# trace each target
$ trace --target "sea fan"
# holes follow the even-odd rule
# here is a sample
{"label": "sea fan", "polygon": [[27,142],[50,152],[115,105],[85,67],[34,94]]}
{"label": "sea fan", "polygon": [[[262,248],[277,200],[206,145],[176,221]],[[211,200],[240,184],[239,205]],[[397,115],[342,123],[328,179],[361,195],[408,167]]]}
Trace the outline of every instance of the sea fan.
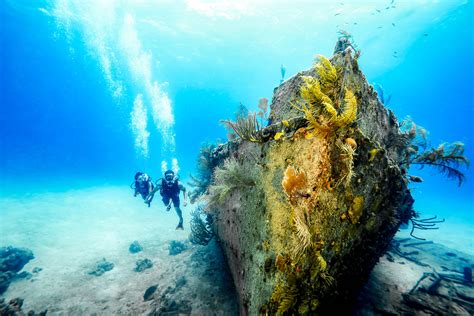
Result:
{"label": "sea fan", "polygon": [[213,166],[211,156],[212,152],[216,146],[213,145],[205,144],[200,147],[200,153],[197,162],[197,176],[190,175],[190,181],[187,181],[189,185],[194,188],[189,194],[190,199],[192,204],[193,203],[198,200],[202,195],[206,193],[208,187],[211,182],[212,178],[213,170]]}
{"label": "sea fan", "polygon": [[467,169],[469,166],[469,160],[464,155],[464,144],[460,142],[456,142],[448,145],[446,143],[440,144],[437,148],[426,151],[413,159],[410,164],[413,165],[420,165],[420,169],[427,165],[432,166],[449,179],[457,180],[459,186],[465,181],[465,175],[458,169],[464,165]]}
{"label": "sea fan", "polygon": [[433,148],[429,149],[428,132],[423,127],[416,125],[410,117],[408,117],[400,123],[400,128],[402,132],[399,140],[394,145],[400,146],[404,154],[403,159],[398,163],[401,167],[407,169],[412,165],[418,165],[421,170],[425,166],[432,166],[449,179],[457,180],[459,187],[465,181],[465,174],[460,170],[462,167],[469,168],[469,161],[464,154],[464,144],[461,142],[454,142],[450,144],[444,143],[440,144],[437,148]]}
{"label": "sea fan", "polygon": [[229,120],[223,120],[220,122],[228,128],[233,130],[241,139],[251,142],[264,142],[260,130],[261,130],[261,126],[257,119],[257,113],[250,113],[246,116],[238,116],[236,123]]}
{"label": "sea fan", "polygon": [[193,244],[206,245],[210,242],[214,235],[210,223],[209,216],[208,214],[205,223],[201,217],[201,214],[204,214],[204,210],[202,206],[198,206],[195,210],[191,212],[191,219],[190,223],[191,233],[189,239]]}

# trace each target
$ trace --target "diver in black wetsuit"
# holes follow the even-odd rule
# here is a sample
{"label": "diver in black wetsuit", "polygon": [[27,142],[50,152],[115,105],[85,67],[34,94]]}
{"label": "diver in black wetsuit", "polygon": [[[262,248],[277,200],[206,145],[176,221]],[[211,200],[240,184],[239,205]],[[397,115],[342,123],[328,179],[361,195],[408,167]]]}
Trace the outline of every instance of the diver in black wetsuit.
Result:
{"label": "diver in black wetsuit", "polygon": [[154,189],[150,193],[146,199],[144,203],[150,203],[154,195],[159,189],[162,200],[166,207],[167,212],[171,209],[171,204],[173,204],[176,212],[179,218],[179,222],[176,229],[183,229],[183,221],[182,212],[180,208],[180,199],[179,197],[180,191],[183,191],[183,198],[184,196],[183,205],[186,206],[187,204],[186,198],[187,200],[186,188],[180,182],[175,174],[172,170],[167,170],[164,174],[164,178],[157,181]]}
{"label": "diver in black wetsuit", "polygon": [[135,198],[139,193],[141,195],[146,204],[150,207],[151,199],[147,201],[147,198],[154,188],[153,181],[152,183],[151,177],[145,173],[141,172],[137,172],[135,175],[135,182],[131,184],[131,188],[134,189],[134,194]]}

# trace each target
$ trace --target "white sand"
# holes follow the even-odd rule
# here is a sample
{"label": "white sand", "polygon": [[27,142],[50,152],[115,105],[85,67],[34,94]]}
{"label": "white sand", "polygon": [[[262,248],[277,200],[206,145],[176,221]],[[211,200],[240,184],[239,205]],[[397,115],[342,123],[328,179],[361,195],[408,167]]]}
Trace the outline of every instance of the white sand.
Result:
{"label": "white sand", "polygon": [[[161,290],[174,283],[177,278],[187,273],[188,285],[193,284],[193,276],[182,264],[189,252],[175,256],[168,255],[168,244],[170,240],[186,240],[189,234],[189,206],[183,209],[186,231],[175,231],[179,219],[174,211],[166,212],[158,194],[150,209],[145,205],[140,197],[133,198],[131,190],[117,187],[100,187],[83,190],[68,191],[61,193],[45,193],[17,198],[0,198],[0,246],[26,247],[33,251],[35,258],[26,265],[24,270],[31,271],[35,266],[44,269],[31,280],[23,280],[12,283],[4,295],[7,300],[18,296],[25,299],[24,310],[33,309],[38,312],[47,308],[49,313],[70,314],[113,313],[138,314],[151,311],[151,302],[143,302],[143,294],[149,286],[159,284]],[[102,257],[114,263],[114,269],[98,277],[86,274]],[[152,268],[139,273],[134,271],[135,263],[138,258],[150,258],[154,264]],[[137,254],[129,254],[128,247],[133,240],[138,240],[145,250]],[[219,288],[209,290],[218,293]]]}

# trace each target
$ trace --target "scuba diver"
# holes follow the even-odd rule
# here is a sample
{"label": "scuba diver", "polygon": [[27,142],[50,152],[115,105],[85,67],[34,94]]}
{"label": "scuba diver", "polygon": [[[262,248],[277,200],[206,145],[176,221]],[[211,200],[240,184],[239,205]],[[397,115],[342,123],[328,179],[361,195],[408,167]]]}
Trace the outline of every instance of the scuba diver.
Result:
{"label": "scuba diver", "polygon": [[187,200],[186,188],[181,183],[173,170],[167,170],[164,174],[164,178],[157,181],[154,189],[150,193],[146,199],[144,203],[150,204],[152,200],[155,193],[159,190],[162,197],[162,201],[166,207],[166,211],[170,211],[172,203],[179,218],[179,222],[176,229],[183,229],[183,221],[182,212],[180,208],[180,199],[179,197],[180,191],[183,191],[183,198],[184,196],[183,205],[186,206],[187,204],[186,198]]}
{"label": "scuba diver", "polygon": [[139,194],[141,195],[146,204],[150,207],[150,204],[152,200],[153,199],[147,200],[147,198],[154,188],[154,186],[150,176],[145,173],[141,172],[137,172],[135,175],[135,182],[130,185],[131,188],[134,189],[134,197],[135,197]]}

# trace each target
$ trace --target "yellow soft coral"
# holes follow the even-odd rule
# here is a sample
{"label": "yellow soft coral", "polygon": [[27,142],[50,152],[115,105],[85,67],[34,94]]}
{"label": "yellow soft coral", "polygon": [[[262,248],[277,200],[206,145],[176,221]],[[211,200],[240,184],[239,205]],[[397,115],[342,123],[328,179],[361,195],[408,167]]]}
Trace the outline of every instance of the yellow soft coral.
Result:
{"label": "yellow soft coral", "polygon": [[305,188],[306,184],[306,176],[304,171],[300,171],[296,170],[293,166],[288,166],[284,173],[284,177],[282,181],[282,185],[286,194],[291,198],[296,196],[299,191]]}
{"label": "yellow soft coral", "polygon": [[357,100],[353,92],[350,90],[346,88],[345,91],[345,96],[344,101],[345,103],[343,112],[338,115],[337,119],[338,125],[342,126],[343,125],[347,125],[351,123],[356,119],[357,111]]}
{"label": "yellow soft coral", "polygon": [[327,134],[331,128],[337,128],[349,125],[356,119],[357,113],[357,100],[354,94],[351,90],[344,88],[344,105],[340,106],[339,96],[342,89],[339,79],[338,72],[341,71],[335,68],[327,58],[319,55],[319,62],[315,65],[315,69],[318,75],[318,78],[310,76],[301,76],[303,83],[300,89],[300,93],[302,100],[291,105],[303,113],[308,122],[310,127],[323,134]]}
{"label": "yellow soft coral", "polygon": [[316,71],[319,77],[319,79],[326,91],[324,92],[327,93],[335,85],[338,79],[338,71],[327,58],[322,55],[317,55],[317,62],[315,66]]}

